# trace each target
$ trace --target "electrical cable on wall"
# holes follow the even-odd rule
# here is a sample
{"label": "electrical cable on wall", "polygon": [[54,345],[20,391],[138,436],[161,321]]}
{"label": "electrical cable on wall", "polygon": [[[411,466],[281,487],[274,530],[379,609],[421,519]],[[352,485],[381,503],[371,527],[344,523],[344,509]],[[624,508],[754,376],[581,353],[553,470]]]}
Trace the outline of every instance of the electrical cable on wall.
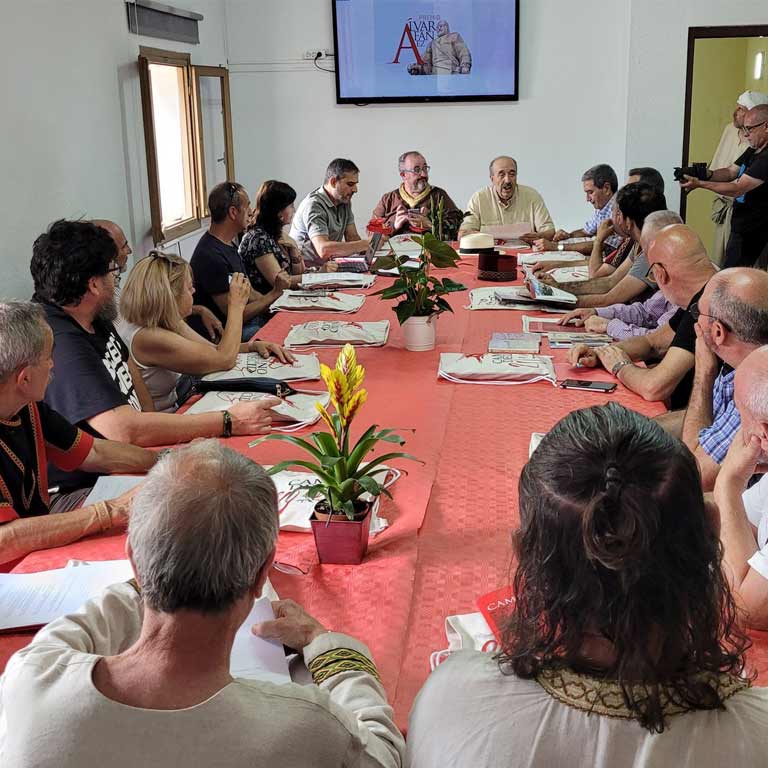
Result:
{"label": "electrical cable on wall", "polygon": [[335,69],[327,69],[319,66],[317,62],[324,55],[318,51],[313,60],[314,65],[318,70],[329,73],[335,73]]}

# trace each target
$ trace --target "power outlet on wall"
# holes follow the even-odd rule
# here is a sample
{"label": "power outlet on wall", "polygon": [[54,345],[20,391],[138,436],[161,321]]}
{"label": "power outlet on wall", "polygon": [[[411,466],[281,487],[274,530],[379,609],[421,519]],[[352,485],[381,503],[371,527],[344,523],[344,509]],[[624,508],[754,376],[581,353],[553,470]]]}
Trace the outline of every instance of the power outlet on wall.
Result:
{"label": "power outlet on wall", "polygon": [[306,60],[312,60],[332,57],[334,56],[333,52],[329,49],[314,49],[310,50],[305,50],[303,57]]}

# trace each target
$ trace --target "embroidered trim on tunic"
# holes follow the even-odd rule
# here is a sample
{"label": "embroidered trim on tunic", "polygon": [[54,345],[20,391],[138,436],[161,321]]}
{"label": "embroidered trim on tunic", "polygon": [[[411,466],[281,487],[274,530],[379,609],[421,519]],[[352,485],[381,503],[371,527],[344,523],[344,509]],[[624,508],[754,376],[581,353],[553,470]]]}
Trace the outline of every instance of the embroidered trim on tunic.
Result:
{"label": "embroidered trim on tunic", "polygon": [[319,684],[341,672],[354,671],[365,672],[381,682],[378,672],[373,662],[362,654],[354,650],[345,648],[338,648],[319,655],[309,663],[308,668],[315,683]]}
{"label": "embroidered trim on tunic", "polygon": [[[542,670],[535,679],[548,694],[560,702],[579,710],[610,717],[629,719],[637,719],[637,715],[626,706],[620,685],[614,680],[608,680],[577,673],[567,668],[550,668]],[[722,700],[726,700],[738,692],[751,686],[748,680],[724,674],[719,675],[705,674],[698,678],[703,681],[707,680],[714,683]],[[671,686],[663,685],[661,689],[661,705],[665,716],[671,716],[691,711],[695,708],[680,700]],[[639,685],[634,688],[642,696],[643,687]]]}

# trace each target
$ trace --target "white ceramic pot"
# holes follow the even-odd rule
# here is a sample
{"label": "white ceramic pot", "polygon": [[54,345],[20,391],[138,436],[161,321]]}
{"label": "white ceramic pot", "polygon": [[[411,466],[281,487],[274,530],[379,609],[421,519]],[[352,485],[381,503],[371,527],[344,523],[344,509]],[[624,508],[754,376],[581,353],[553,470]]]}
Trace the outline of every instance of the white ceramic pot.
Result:
{"label": "white ceramic pot", "polygon": [[437,315],[430,316],[412,317],[405,321],[402,326],[404,336],[405,348],[411,351],[427,351],[435,348]]}

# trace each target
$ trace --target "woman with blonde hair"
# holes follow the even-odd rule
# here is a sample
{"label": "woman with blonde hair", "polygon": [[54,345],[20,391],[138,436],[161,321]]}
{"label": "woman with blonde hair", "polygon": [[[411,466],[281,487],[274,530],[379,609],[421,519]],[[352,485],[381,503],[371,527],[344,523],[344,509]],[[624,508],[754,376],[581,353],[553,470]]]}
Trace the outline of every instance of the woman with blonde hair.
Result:
{"label": "woman with blonde hair", "polygon": [[177,385],[182,374],[200,375],[233,368],[238,352],[256,352],[263,357],[273,355],[284,362],[293,360],[292,356],[278,345],[254,340],[241,344],[243,308],[249,301],[251,286],[246,276],[240,273],[233,274],[228,296],[229,308],[223,333],[217,345],[208,341],[188,326],[185,319],[192,311],[194,289],[191,268],[185,260],[178,256],[154,250],[132,268],[121,291],[119,331],[139,368],[158,411],[174,411],[177,406]]}

